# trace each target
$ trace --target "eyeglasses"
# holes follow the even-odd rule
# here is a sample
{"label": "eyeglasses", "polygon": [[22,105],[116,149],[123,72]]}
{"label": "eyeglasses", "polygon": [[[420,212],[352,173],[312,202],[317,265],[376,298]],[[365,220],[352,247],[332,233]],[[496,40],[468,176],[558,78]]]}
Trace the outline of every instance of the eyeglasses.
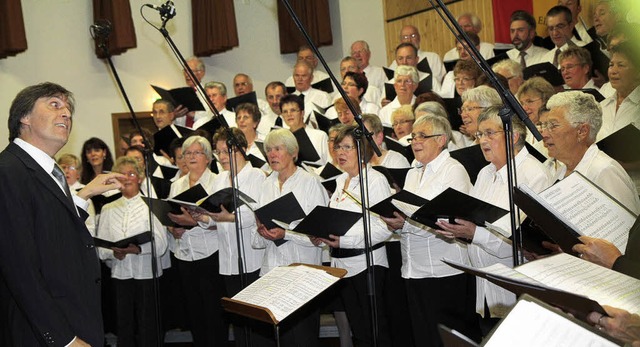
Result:
{"label": "eyeglasses", "polygon": [[568,27],[568,24],[563,23],[555,26],[547,26],[547,28],[548,32],[559,31],[563,30]]}
{"label": "eyeglasses", "polygon": [[406,35],[402,35],[400,36],[401,40],[406,40],[416,38],[420,35],[416,33],[412,33],[414,34]]}
{"label": "eyeglasses", "polygon": [[483,137],[487,137],[489,139],[494,139],[494,138],[498,133],[505,132],[501,130],[497,131],[491,130],[487,130],[483,132],[479,131],[475,133],[475,137],[479,140],[483,138]]}
{"label": "eyeglasses", "polygon": [[138,176],[136,172],[130,171],[128,172],[121,172],[122,175],[124,175],[129,178],[137,177]]}
{"label": "eyeglasses", "polygon": [[474,106],[476,107],[462,107],[458,109],[458,114],[461,115],[464,113],[467,113],[472,111],[477,110],[485,109],[487,107]]}
{"label": "eyeglasses", "polygon": [[217,149],[212,151],[215,155],[228,154],[228,149]]}
{"label": "eyeglasses", "polygon": [[245,87],[249,85],[249,83],[247,82],[237,82],[239,83],[235,83],[234,86],[234,87],[238,87],[245,86]]}
{"label": "eyeglasses", "polygon": [[567,70],[572,70],[577,67],[580,66],[582,66],[582,64],[567,64],[563,66],[561,65],[560,69],[559,67],[560,72],[569,71]]}
{"label": "eyeglasses", "polygon": [[76,170],[76,167],[75,166],[65,165],[60,165],[60,168],[63,170]]}
{"label": "eyeglasses", "polygon": [[[536,124],[536,128],[541,132],[545,130],[550,131],[548,132],[553,132],[558,128],[562,126],[563,125],[556,122],[540,122]],[[584,124],[581,122],[569,122],[569,124],[574,125]]]}
{"label": "eyeglasses", "polygon": [[338,151],[341,150],[347,152],[355,149],[357,147],[353,145],[334,145],[333,147],[334,151]]}
{"label": "eyeglasses", "polygon": [[418,133],[416,134],[411,134],[411,137],[406,140],[410,143],[410,144],[414,142],[423,142],[428,139],[431,138],[441,136],[444,134],[437,134],[427,135],[423,133]]}
{"label": "eyeglasses", "polygon": [[542,100],[542,98],[539,98],[535,99],[531,99],[521,100],[520,102],[522,106],[530,106],[534,103],[538,101]]}
{"label": "eyeglasses", "polygon": [[414,83],[414,81],[410,79],[406,80],[395,80],[395,82],[393,83],[400,85],[413,85]]}
{"label": "eyeglasses", "polygon": [[399,121],[395,121],[392,123],[392,127],[394,127],[408,123],[412,123],[415,121],[413,120],[397,120]]}
{"label": "eyeglasses", "polygon": [[201,151],[197,151],[189,152],[191,151],[187,151],[183,153],[184,157],[193,157],[201,155],[205,155],[205,152]]}
{"label": "eyeglasses", "polygon": [[357,85],[355,83],[343,82],[341,84],[342,87],[357,87]]}

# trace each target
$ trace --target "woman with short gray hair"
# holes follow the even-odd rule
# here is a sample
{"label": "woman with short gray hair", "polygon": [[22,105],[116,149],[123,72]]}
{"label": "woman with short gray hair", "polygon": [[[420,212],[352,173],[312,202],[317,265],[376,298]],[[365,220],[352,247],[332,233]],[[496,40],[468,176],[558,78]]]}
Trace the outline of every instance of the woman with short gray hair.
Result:
{"label": "woman with short gray hair", "polygon": [[459,110],[459,113],[462,118],[463,124],[460,128],[460,132],[467,136],[471,140],[476,141],[475,134],[477,130],[477,118],[483,110],[491,106],[502,104],[502,100],[496,90],[487,86],[478,86],[478,87],[465,91],[462,95],[462,106]]}

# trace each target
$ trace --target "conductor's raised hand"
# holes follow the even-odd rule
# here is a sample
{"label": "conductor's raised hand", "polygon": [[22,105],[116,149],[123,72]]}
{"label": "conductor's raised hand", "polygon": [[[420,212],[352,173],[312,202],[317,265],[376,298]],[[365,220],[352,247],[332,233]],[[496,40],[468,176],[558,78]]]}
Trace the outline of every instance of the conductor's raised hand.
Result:
{"label": "conductor's raised hand", "polygon": [[92,197],[114,189],[119,189],[123,186],[119,180],[125,178],[125,175],[114,172],[109,173],[101,174],[96,177],[77,193],[77,196],[85,200],[87,200]]}

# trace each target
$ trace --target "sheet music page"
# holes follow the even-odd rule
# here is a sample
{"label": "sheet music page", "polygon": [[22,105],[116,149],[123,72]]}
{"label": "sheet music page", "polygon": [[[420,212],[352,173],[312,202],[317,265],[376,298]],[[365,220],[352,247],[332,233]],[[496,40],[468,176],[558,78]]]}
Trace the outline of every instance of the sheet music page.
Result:
{"label": "sheet music page", "polygon": [[277,267],[247,287],[232,298],[232,299],[268,308],[277,320],[281,321],[341,278],[329,274],[323,270],[313,268],[303,265],[298,266]]}
{"label": "sheet music page", "polygon": [[622,206],[578,173],[572,173],[561,181],[539,194],[559,214],[568,225],[574,227],[576,231],[584,235],[605,239],[613,243],[621,252],[625,251],[628,238],[628,232],[634,223],[636,217]]}
{"label": "sheet music page", "polygon": [[418,206],[407,203],[399,200],[393,199],[391,201],[392,205],[399,209],[402,212],[407,216],[411,216],[422,206]]}
{"label": "sheet music page", "polygon": [[564,253],[536,260],[517,267],[517,271],[542,283],[547,286],[584,296],[596,301],[601,305],[607,305],[624,309],[633,312],[640,312],[640,280],[631,277],[604,267],[591,263]]}
{"label": "sheet music page", "polygon": [[557,313],[530,301],[520,300],[493,333],[485,345],[490,347],[519,346],[617,346],[614,343],[577,324]]}

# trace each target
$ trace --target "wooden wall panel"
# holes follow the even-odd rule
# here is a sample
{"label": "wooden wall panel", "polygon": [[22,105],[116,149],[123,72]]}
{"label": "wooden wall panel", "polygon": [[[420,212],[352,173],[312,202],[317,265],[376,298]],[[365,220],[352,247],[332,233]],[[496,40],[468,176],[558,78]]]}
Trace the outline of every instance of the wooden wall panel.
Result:
{"label": "wooden wall panel", "polygon": [[[454,36],[447,28],[444,23],[435,10],[430,10],[407,17],[389,22],[385,22],[385,38],[387,50],[387,59],[389,64],[393,59],[395,48],[400,42],[399,33],[402,27],[410,24],[415,26],[419,29],[421,36],[421,49],[437,53],[442,56],[449,50],[454,47]],[[481,41],[494,42],[494,30],[492,22],[492,0],[464,0],[448,5],[449,10],[453,13],[454,17],[465,12],[471,12],[477,14],[483,23],[483,29],[480,34]],[[416,10],[405,6],[395,4],[414,2],[415,1],[397,0],[384,0],[385,18],[393,18],[397,17],[398,12],[393,12],[394,16],[389,16],[391,9],[402,9],[408,13],[416,12]],[[427,2],[424,0],[421,3]]]}

